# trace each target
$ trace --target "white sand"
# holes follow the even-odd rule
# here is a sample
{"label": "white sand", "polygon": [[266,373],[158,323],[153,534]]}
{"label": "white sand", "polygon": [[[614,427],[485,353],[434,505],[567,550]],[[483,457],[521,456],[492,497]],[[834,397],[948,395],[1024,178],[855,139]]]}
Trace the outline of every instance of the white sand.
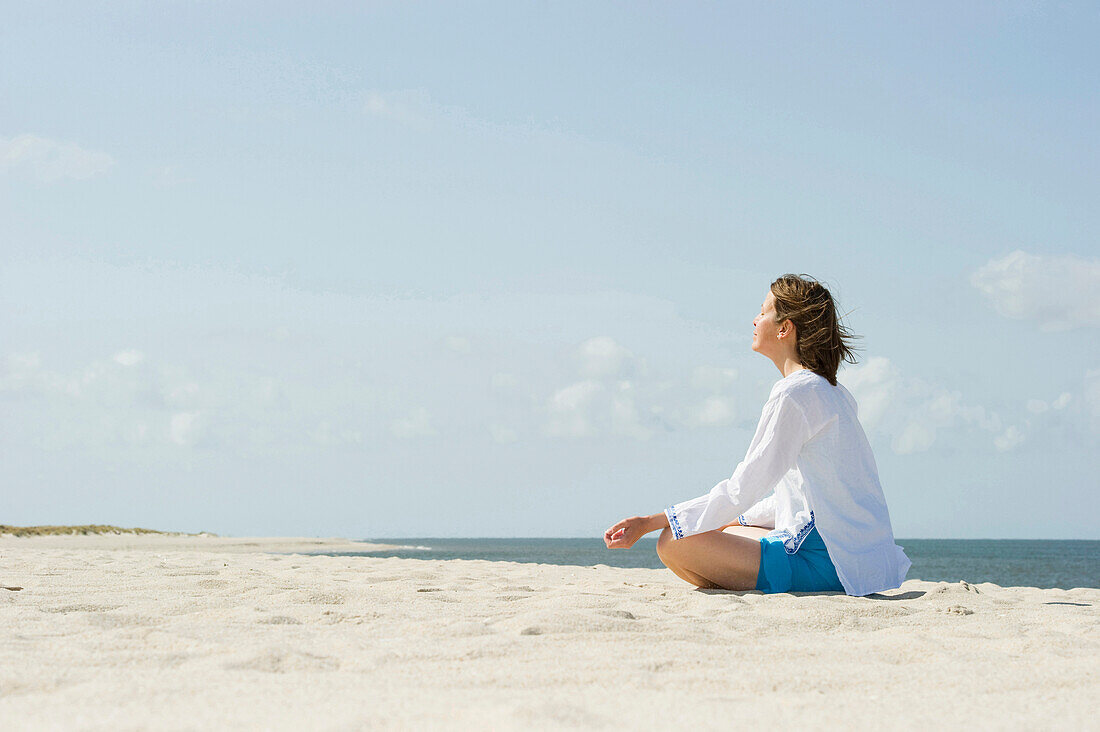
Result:
{"label": "white sand", "polygon": [[269,551],[327,539],[227,539],[220,545],[200,537],[106,537],[0,538],[0,585],[25,588],[0,591],[0,729],[169,729],[578,728],[663,729],[779,726],[801,728],[1098,728],[1100,714],[1100,589],[1051,590],[908,581],[901,589],[871,598],[697,591],[664,570],[565,567],[511,563],[306,556],[248,552],[250,542]]}

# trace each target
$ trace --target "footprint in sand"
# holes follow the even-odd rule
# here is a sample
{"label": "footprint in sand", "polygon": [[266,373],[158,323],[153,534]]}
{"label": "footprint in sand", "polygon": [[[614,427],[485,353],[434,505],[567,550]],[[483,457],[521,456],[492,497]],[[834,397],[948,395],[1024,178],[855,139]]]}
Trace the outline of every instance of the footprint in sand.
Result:
{"label": "footprint in sand", "polygon": [[96,613],[88,616],[88,621],[93,625],[100,628],[111,629],[134,627],[146,627],[158,625],[162,621],[152,617],[130,614],[102,613]]}
{"label": "footprint in sand", "polygon": [[271,649],[263,653],[239,663],[226,665],[226,669],[237,670],[251,670],[272,673],[284,673],[292,671],[335,670],[339,668],[339,659],[312,654],[304,651],[280,649]]}
{"label": "footprint in sand", "polygon": [[311,604],[336,605],[345,603],[345,597],[339,593],[327,592],[315,592],[308,595],[307,602]]}
{"label": "footprint in sand", "polygon": [[405,577],[395,576],[388,576],[380,575],[374,576],[368,575],[363,578],[366,584],[391,582],[406,579]]}
{"label": "footprint in sand", "polygon": [[42,608],[43,612],[58,613],[85,612],[108,612],[119,608],[119,605],[74,604],[50,608]]}
{"label": "footprint in sand", "polygon": [[302,623],[298,619],[287,616],[277,615],[272,617],[263,618],[258,621],[260,624],[283,625],[297,625]]}
{"label": "footprint in sand", "polygon": [[635,620],[638,618],[632,613],[625,610],[607,610],[602,613],[609,616],[631,620]]}

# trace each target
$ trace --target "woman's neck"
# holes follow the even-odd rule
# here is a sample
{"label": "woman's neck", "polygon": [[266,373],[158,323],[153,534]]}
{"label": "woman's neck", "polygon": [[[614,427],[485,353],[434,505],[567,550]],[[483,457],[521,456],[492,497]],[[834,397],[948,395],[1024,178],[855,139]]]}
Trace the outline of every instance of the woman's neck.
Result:
{"label": "woman's neck", "polygon": [[776,364],[779,369],[785,378],[800,370],[804,370],[808,367],[803,366],[797,359],[787,358],[781,363],[777,361]]}

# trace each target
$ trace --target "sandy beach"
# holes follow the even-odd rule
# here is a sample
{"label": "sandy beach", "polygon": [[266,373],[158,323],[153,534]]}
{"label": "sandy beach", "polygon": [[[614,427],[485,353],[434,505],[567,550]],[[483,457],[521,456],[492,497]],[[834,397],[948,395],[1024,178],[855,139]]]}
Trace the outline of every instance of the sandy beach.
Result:
{"label": "sandy beach", "polygon": [[1100,589],[1047,590],[909,580],[898,590],[871,597],[697,591],[667,571],[486,562],[309,556],[304,553],[370,548],[338,539],[106,535],[0,538],[0,716],[4,729],[377,729],[429,727],[450,729],[754,727],[777,724],[816,728],[1096,728],[1100,706]]}

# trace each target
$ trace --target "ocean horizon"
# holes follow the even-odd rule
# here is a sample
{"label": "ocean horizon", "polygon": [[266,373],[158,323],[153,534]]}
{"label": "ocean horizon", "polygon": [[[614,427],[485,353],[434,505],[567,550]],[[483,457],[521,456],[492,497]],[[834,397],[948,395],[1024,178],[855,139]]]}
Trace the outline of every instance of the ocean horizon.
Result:
{"label": "ocean horizon", "polygon": [[[989,582],[1005,587],[1013,586],[1068,589],[1076,587],[1100,587],[1100,540],[984,539],[896,539],[913,563],[906,578],[933,581],[980,583]],[[660,569],[664,566],[656,555],[656,537],[645,537],[628,550],[606,548],[601,538],[519,538],[373,537],[362,541],[391,545],[397,548],[366,552],[322,552],[334,556],[393,557],[430,560],[479,560],[578,566],[604,565],[614,567]]]}

